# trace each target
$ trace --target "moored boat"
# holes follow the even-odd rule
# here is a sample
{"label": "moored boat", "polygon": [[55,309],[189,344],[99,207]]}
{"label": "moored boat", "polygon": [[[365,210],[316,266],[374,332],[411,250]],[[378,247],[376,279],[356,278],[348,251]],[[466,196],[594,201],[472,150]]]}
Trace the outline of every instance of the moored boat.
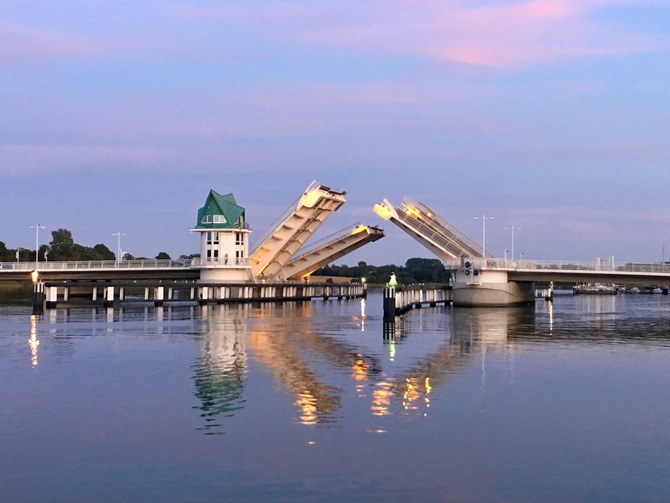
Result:
{"label": "moored boat", "polygon": [[617,295],[617,289],[615,285],[609,284],[605,284],[597,283],[595,284],[587,284],[575,285],[573,288],[573,294],[576,295],[584,294],[589,295]]}

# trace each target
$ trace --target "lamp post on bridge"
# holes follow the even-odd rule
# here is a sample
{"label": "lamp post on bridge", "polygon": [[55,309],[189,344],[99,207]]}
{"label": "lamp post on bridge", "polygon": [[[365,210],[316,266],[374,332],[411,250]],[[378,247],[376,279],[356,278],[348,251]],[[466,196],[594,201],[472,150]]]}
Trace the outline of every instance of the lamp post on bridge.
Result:
{"label": "lamp post on bridge", "polygon": [[481,217],[477,216],[473,218],[477,220],[481,219],[482,221],[482,258],[485,259],[486,257],[486,248],[485,244],[486,230],[486,221],[494,219],[494,217],[483,215]]}
{"label": "lamp post on bridge", "polygon": [[512,238],[511,255],[511,259],[514,260],[514,252],[515,234],[515,230],[521,230],[521,227],[515,226],[513,225],[508,227],[504,227],[505,230],[511,230],[512,232]]}
{"label": "lamp post on bridge", "polygon": [[117,236],[117,251],[116,255],[117,259],[117,264],[120,263],[122,257],[121,256],[122,251],[121,250],[121,236],[125,236],[125,234],[120,232],[114,233],[111,235],[116,236]]}
{"label": "lamp post on bridge", "polygon": [[36,250],[35,265],[35,269],[37,270],[39,259],[39,229],[45,229],[45,226],[42,225],[38,223],[33,226],[30,226],[30,228],[35,228],[36,234]]}

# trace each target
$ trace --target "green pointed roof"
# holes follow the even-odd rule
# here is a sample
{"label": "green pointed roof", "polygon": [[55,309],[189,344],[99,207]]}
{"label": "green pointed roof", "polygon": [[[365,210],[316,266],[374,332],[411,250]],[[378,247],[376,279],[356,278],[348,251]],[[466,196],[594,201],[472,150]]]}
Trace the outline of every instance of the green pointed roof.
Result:
{"label": "green pointed roof", "polygon": [[204,206],[198,210],[197,223],[194,229],[223,229],[246,228],[245,209],[237,204],[232,194],[221,195],[211,189]]}

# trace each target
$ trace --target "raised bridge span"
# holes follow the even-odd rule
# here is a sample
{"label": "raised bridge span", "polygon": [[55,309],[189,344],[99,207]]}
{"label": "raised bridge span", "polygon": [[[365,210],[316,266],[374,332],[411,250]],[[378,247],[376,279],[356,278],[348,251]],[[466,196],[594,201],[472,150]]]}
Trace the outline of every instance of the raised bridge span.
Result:
{"label": "raised bridge span", "polygon": [[496,258],[426,205],[405,197],[400,207],[385,199],[374,207],[374,211],[384,219],[393,223],[440,258],[452,272],[453,301],[455,305],[474,306],[495,306],[533,303],[535,298],[535,282],[596,283],[614,283],[622,285],[639,286],[664,285],[670,284],[670,264],[638,264],[630,262],[616,263],[612,260],[596,260],[589,262],[563,261],[515,260],[503,258]]}

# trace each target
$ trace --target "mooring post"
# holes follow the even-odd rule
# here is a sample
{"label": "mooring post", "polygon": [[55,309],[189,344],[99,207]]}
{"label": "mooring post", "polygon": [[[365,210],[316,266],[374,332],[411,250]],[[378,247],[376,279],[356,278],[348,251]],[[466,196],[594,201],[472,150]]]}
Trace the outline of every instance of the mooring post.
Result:
{"label": "mooring post", "polygon": [[32,313],[36,315],[39,314],[43,314],[44,304],[44,282],[34,282],[33,297],[33,308]]}
{"label": "mooring post", "polygon": [[393,286],[389,286],[384,288],[383,293],[383,322],[390,322],[394,321],[396,313],[396,288]]}

